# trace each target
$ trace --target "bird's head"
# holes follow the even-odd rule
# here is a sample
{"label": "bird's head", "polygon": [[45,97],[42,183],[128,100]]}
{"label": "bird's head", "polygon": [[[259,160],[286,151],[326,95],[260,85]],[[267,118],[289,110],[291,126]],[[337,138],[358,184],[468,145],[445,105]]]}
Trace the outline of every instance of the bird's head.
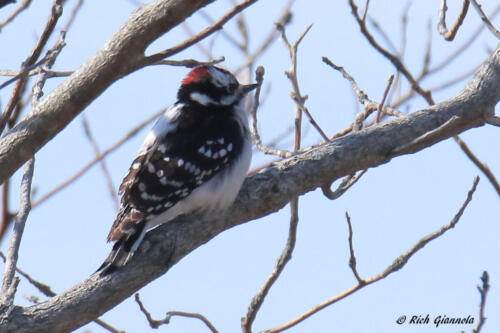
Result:
{"label": "bird's head", "polygon": [[241,85],[233,75],[227,70],[215,66],[206,65],[193,68],[184,79],[178,92],[178,100],[185,103],[196,103],[205,106],[233,106],[239,103],[245,97],[247,93],[256,88],[258,84]]}

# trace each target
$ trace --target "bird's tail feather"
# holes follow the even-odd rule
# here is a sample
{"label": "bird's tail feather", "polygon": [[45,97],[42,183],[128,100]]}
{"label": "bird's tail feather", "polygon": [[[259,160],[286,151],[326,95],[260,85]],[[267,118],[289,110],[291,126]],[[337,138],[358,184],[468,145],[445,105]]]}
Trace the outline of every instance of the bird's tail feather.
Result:
{"label": "bird's tail feather", "polygon": [[121,267],[125,266],[131,258],[136,250],[140,244],[143,238],[146,231],[145,228],[146,223],[138,223],[136,227],[131,233],[123,235],[120,239],[116,241],[109,255],[102,264],[97,270],[102,276],[108,275],[112,273]]}

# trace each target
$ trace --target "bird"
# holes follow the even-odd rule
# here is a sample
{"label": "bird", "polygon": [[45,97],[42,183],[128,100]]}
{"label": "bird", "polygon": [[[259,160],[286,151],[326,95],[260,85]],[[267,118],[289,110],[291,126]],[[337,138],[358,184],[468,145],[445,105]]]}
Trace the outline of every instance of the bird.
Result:
{"label": "bird", "polygon": [[118,193],[121,197],[119,210],[107,238],[107,242],[114,242],[113,248],[105,261],[97,271],[106,275],[125,265],[130,259],[139,246],[146,232],[181,215],[196,212],[211,214],[225,210],[233,203],[248,172],[252,156],[251,140],[245,103],[247,94],[258,86],[257,84],[240,84],[233,74],[227,70],[213,65],[201,65],[192,69],[183,80],[177,92],[177,101],[162,113],[147,135],[120,186]]}

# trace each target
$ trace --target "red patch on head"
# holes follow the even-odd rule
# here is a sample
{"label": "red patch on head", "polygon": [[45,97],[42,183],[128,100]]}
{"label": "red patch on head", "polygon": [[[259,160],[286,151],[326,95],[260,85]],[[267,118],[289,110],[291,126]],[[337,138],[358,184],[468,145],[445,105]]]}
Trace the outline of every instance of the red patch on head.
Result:
{"label": "red patch on head", "polygon": [[206,67],[201,66],[193,69],[186,77],[182,82],[182,85],[186,85],[193,82],[197,82],[201,80],[206,77],[208,77],[211,75]]}

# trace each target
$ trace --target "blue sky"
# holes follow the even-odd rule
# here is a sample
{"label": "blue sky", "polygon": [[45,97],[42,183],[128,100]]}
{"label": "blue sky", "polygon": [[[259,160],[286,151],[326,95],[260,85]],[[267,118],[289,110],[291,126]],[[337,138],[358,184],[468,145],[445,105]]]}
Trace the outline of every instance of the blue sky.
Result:
{"label": "blue sky", "polygon": [[[349,253],[345,212],[351,215],[359,274],[365,279],[378,274],[422,237],[448,223],[458,210],[479,171],[451,139],[416,154],[402,156],[367,172],[357,184],[338,200],[328,201],[319,190],[301,197],[297,243],[293,258],[269,294],[254,324],[255,331],[281,325],[325,300],[355,285],[356,281],[348,266]],[[499,224],[499,196],[483,176],[477,191],[457,227],[424,248],[400,271],[317,314],[288,332],[421,332],[431,328],[394,323],[400,315],[473,316],[478,319],[479,294],[476,288],[483,270],[489,270],[492,287],[488,296],[485,331],[500,331],[500,319],[495,314],[500,309]],[[222,332],[237,332],[251,299],[271,272],[287,238],[289,211],[287,207],[276,213],[224,232],[186,257],[166,274],[141,290],[141,298],[156,319],[162,317],[166,311],[174,310],[203,313]],[[294,16],[287,30],[288,38],[293,42],[310,23],[314,25],[299,48],[298,75],[302,92],[309,96],[306,104],[326,133],[333,134],[349,126],[358,107],[349,85],[340,75],[322,63],[322,55],[346,68],[372,100],[380,100],[389,76],[395,73],[394,67],[367,44],[351,14],[347,1],[316,2],[297,0],[292,8]],[[99,166],[95,166],[75,183],[32,211],[27,224],[20,251],[18,266],[59,292],[83,280],[98,267],[111,247],[104,241],[116,213]],[[166,66],[153,66],[134,73],[115,83],[83,111],[102,150],[115,142],[142,120],[175,101],[176,89],[188,69]],[[67,44],[54,66],[54,70],[72,70],[77,68],[100,47],[123,23],[135,8],[132,1],[85,2],[67,37]],[[37,153],[33,184],[36,189],[35,199],[68,178],[95,156],[83,133],[81,115]],[[427,23],[432,23],[432,50],[431,67],[439,63],[460,46],[481,24],[472,7],[455,41],[450,44],[436,33],[438,1],[415,1],[410,8],[405,62],[413,73],[420,73],[427,38]],[[255,63],[266,67],[265,84],[270,89],[259,112],[259,127],[264,141],[269,141],[292,124],[295,108],[288,94],[292,87],[283,72],[290,67],[288,53],[279,40]],[[49,13],[51,1],[36,2],[0,33],[0,69],[17,69],[32,47]],[[487,57],[489,49],[495,49],[498,41],[485,29],[468,49],[441,72],[423,81],[424,88],[433,87],[475,67]],[[250,49],[255,50],[270,32],[286,1],[261,0],[244,12],[250,28]],[[476,154],[500,178],[500,133],[497,127],[486,126],[465,132],[462,137]],[[398,48],[401,44],[401,15],[408,2],[374,1],[370,5],[369,16],[377,20]],[[145,332],[150,328],[131,297],[102,317],[112,325],[128,332]],[[116,189],[125,174],[145,134],[144,130],[106,159]],[[220,35],[202,42],[216,57],[225,56],[224,67],[233,70],[245,61],[239,52]],[[208,332],[196,319],[173,318],[170,325],[161,327],[162,332]],[[185,29],[178,27],[155,42],[147,51],[153,52],[173,46],[187,37]],[[205,9],[215,19],[230,9],[230,1],[217,1]],[[456,95],[464,85],[463,81],[433,95],[437,103]],[[22,279],[15,303],[27,305],[24,295],[40,295]],[[319,136],[305,121],[303,146],[319,142]],[[207,60],[196,46],[174,57]],[[411,113],[427,105],[418,96],[400,110]],[[11,211],[17,208],[19,171],[12,182]],[[202,17],[195,15],[187,21],[194,32],[208,25]],[[473,331],[471,325],[439,326],[439,332]],[[252,167],[260,166],[271,158],[255,152]],[[62,82],[65,78],[53,78],[46,83],[45,94]],[[60,23],[63,27],[76,0],[69,0]],[[458,5],[449,3],[448,26],[457,15]],[[12,91],[10,87],[0,91],[1,105],[5,106]],[[12,11],[15,4],[0,9],[0,22]],[[224,29],[238,38],[235,22],[230,22]],[[497,1],[485,0],[482,7],[490,13]],[[79,331],[104,332],[100,327],[91,324]],[[289,139],[280,144],[282,149],[292,147]],[[4,239],[0,248],[5,252],[7,243]],[[380,35],[374,32],[375,37],[384,45]]]}

